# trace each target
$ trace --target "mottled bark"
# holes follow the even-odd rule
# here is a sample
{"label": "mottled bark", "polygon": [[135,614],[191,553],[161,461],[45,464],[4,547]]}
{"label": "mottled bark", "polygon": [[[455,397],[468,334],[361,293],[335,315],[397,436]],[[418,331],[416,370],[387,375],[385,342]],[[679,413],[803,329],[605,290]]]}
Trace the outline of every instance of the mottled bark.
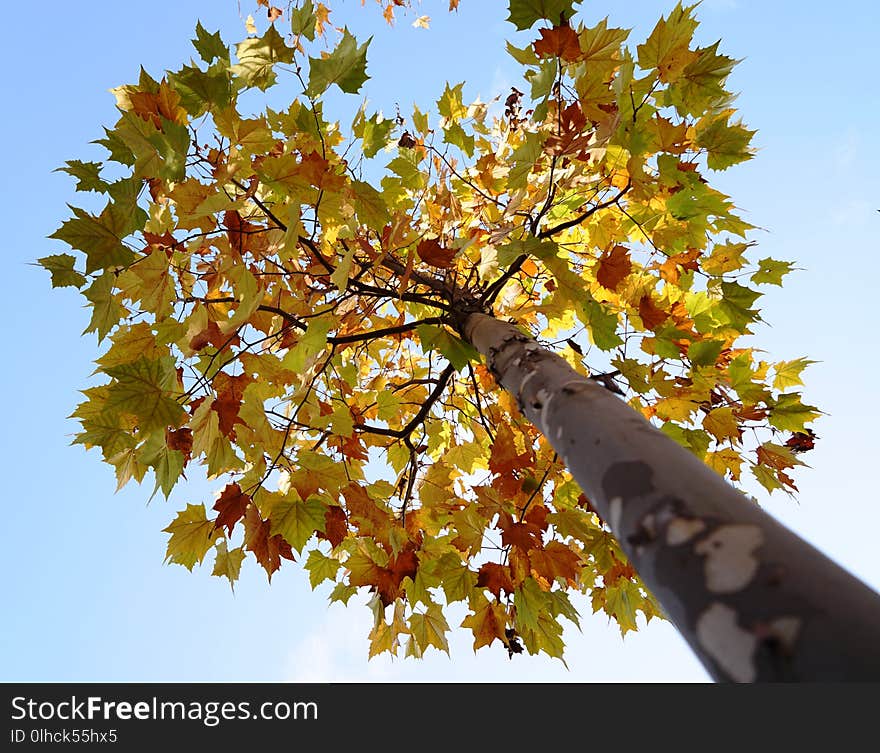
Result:
{"label": "mottled bark", "polygon": [[685,449],[662,433],[608,390],[574,371],[566,362],[511,325],[479,313],[464,317],[460,331],[485,356],[495,376],[516,398],[525,415],[543,432],[613,533],[640,576],[715,680],[724,681],[880,680],[880,596],[779,523]]}

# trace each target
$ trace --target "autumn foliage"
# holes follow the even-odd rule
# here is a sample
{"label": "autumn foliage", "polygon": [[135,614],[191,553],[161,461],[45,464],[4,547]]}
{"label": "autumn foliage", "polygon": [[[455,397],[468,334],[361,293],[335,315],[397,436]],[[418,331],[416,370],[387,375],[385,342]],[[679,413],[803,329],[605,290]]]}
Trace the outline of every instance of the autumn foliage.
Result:
{"label": "autumn foliage", "polygon": [[[778,285],[793,265],[768,258],[753,261],[750,229],[729,197],[709,185],[713,173],[752,158],[751,131],[737,119],[725,82],[735,63],[717,45],[696,45],[694,8],[678,6],[642,42],[629,46],[627,29],[580,23],[572,0],[509,0],[509,21],[534,41],[508,50],[523,70],[523,80],[493,103],[466,102],[463,84],[447,85],[435,104],[390,119],[363,106],[349,125],[325,121],[323,102],[373,91],[367,72],[368,42],[357,41],[327,5],[306,0],[279,8],[265,2],[248,38],[232,47],[199,24],[193,42],[199,60],[114,90],[120,117],[101,137],[105,162],[70,161],[62,169],[105,202],[96,214],[78,208],[52,237],[75,250],[41,258],[54,286],[79,288],[92,312],[88,328],[106,347],[96,362],[105,382],[85,390],[76,442],[100,452],[121,485],[148,477],[166,498],[195,464],[216,481],[218,498],[186,505],[167,526],[167,558],[190,569],[206,560],[233,585],[249,557],[269,576],[292,561],[335,602],[366,594],[375,617],[369,652],[447,650],[449,604],[462,608],[475,645],[563,656],[563,619],[578,625],[578,598],[613,617],[623,632],[636,628],[636,613],[658,616],[658,607],[547,441],[498,385],[458,327],[460,312],[478,310],[515,321],[585,374],[600,375],[640,412],[734,483],[748,473],[769,490],[796,488],[791,473],[817,437],[805,426],[820,414],[797,393],[806,359],[775,363],[741,341],[761,321],[756,303],[766,285]],[[285,107],[244,114],[239,103],[284,81]],[[383,13],[406,12],[403,2],[382,2]]]}

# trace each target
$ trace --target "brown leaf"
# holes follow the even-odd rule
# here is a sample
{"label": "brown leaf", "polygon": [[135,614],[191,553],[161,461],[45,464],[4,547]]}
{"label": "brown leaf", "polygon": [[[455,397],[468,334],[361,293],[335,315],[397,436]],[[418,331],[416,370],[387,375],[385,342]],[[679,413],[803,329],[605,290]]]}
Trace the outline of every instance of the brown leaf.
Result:
{"label": "brown leaf", "polygon": [[171,449],[177,450],[183,453],[186,462],[190,459],[193,442],[192,430],[189,428],[182,428],[177,430],[167,429],[165,435],[166,441],[166,445]]}
{"label": "brown leaf", "polygon": [[291,561],[295,559],[291,547],[280,534],[270,535],[271,525],[270,520],[262,520],[255,506],[251,505],[247,507],[244,519],[245,533],[244,541],[246,549],[253,552],[258,562],[264,567],[270,580],[273,573],[280,569],[282,557]]}
{"label": "brown leaf", "polygon": [[229,536],[232,534],[232,529],[239,520],[244,517],[247,507],[251,500],[250,496],[242,492],[240,486],[236,483],[231,483],[226,486],[212,508],[219,512],[214,525],[215,529],[225,527]]}
{"label": "brown leaf", "polygon": [[582,54],[577,33],[568,25],[554,27],[550,29],[540,29],[541,39],[534,42],[533,47],[535,54],[539,57],[559,57],[569,62],[578,60]]}
{"label": "brown leaf", "polygon": [[353,526],[357,528],[360,534],[385,539],[390,522],[388,513],[384,510],[379,508],[362,486],[353,483],[341,490],[347,505],[349,519]]}
{"label": "brown leaf", "polygon": [[616,290],[618,286],[630,273],[632,269],[632,264],[627,248],[621,245],[615,245],[609,250],[604,251],[599,259],[596,274],[597,281],[603,286],[610,290]]}
{"label": "brown leaf", "polygon": [[507,546],[514,546],[524,551],[528,551],[542,546],[541,528],[534,523],[527,520],[520,522],[515,522],[509,513],[505,513],[499,516],[497,527],[502,530],[502,545]]}
{"label": "brown leaf", "polygon": [[228,346],[235,347],[240,344],[240,340],[237,334],[224,334],[220,329],[217,323],[213,320],[208,322],[206,329],[198,333],[191,338],[189,345],[192,350],[199,351],[206,347],[210,344],[219,350]]}
{"label": "brown leaf", "polygon": [[814,449],[815,445],[815,440],[818,438],[812,430],[808,428],[803,432],[793,433],[791,437],[784,443],[786,447],[795,453],[803,452]]}
{"label": "brown leaf", "polygon": [[283,11],[279,8],[274,6],[270,6],[267,11],[267,15],[270,22],[273,22],[279,18],[283,15]]}
{"label": "brown leaf", "polygon": [[457,251],[456,249],[442,246],[437,239],[424,239],[417,244],[416,252],[419,258],[428,265],[439,268],[449,268],[452,264],[454,258]]}
{"label": "brown leaf", "polygon": [[668,317],[668,313],[656,305],[650,295],[644,295],[640,300],[638,306],[638,313],[647,329],[653,330],[660,326]]}
{"label": "brown leaf", "polygon": [[323,533],[319,531],[315,533],[319,538],[322,538],[330,542],[331,546],[334,548],[340,544],[348,533],[348,521],[344,510],[340,506],[330,505],[325,512],[325,529]]}
{"label": "brown leaf", "polygon": [[513,593],[514,588],[510,575],[510,570],[508,566],[495,563],[486,563],[481,566],[478,576],[477,586],[485,588],[491,592],[496,598],[500,598],[502,589],[509,594]]}

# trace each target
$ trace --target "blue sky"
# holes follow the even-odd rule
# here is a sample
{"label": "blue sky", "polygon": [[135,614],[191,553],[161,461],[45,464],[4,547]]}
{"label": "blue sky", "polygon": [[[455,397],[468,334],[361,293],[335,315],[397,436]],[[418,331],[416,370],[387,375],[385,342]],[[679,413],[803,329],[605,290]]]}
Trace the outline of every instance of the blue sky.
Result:
{"label": "blue sky", "polygon": [[[466,630],[451,639],[452,660],[435,652],[420,662],[367,658],[368,610],[362,606],[328,607],[325,591],[311,592],[305,572],[287,563],[269,585],[251,561],[246,563],[235,594],[205,566],[194,573],[163,563],[166,525],[187,502],[209,499],[218,483],[195,479],[147,505],[151,488],[130,486],[116,495],[112,469],[69,441],[77,426],[67,418],[88,382],[97,349],[93,336],[80,337],[89,317],[74,289],[51,292],[47,273],[29,263],[66,248],[47,238],[66,217],[66,202],[77,200],[70,177],[51,171],[68,159],[102,159],[103,151],[88,144],[115,120],[114,99],[106,90],[136,78],[139,64],[157,76],[194,55],[189,43],[197,19],[232,43],[245,35],[237,1],[117,3],[95,1],[77,4],[52,1],[40,4],[40,19],[19,15],[6,39],[0,127],[6,165],[0,185],[6,284],[0,303],[6,358],[1,374],[5,417],[2,452],[4,525],[0,680],[233,681],[329,680],[586,681],[705,681],[708,677],[669,625],[655,623],[624,639],[582,600],[582,631],[567,631],[568,669],[544,656],[509,659],[503,650],[474,652]],[[813,467],[798,473],[799,501],[754,490],[768,511],[872,586],[880,589],[880,511],[874,474],[877,437],[876,273],[873,266],[880,227],[880,154],[875,140],[880,108],[874,61],[880,10],[867,0],[839,0],[835,3],[744,0],[704,0],[698,11],[701,42],[722,41],[722,52],[743,60],[731,79],[742,118],[757,131],[757,158],[718,176],[716,182],[758,227],[759,255],[796,261],[800,270],[762,299],[765,325],[754,339],[775,361],[806,356],[819,362],[808,370],[806,400],[828,413],[817,425],[818,447],[803,458]],[[386,30],[376,9],[360,9],[360,0],[336,1],[332,22],[347,22],[359,38],[374,33],[365,95],[387,114],[435,101],[445,82],[466,81],[465,95],[490,100],[518,82],[516,67],[502,51],[513,27],[504,22],[506,3],[462,0],[459,14],[447,18],[445,0],[425,0],[417,14],[432,16],[431,30],[411,28],[412,15]],[[638,42],[674,3],[663,0],[584,0],[584,16],[634,28],[632,39]]]}

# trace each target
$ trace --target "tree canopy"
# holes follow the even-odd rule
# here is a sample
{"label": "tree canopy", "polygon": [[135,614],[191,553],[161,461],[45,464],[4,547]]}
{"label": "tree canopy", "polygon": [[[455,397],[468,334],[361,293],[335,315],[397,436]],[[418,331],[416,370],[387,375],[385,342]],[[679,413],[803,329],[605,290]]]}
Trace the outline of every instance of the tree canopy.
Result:
{"label": "tree canopy", "polygon": [[[254,557],[270,578],[288,560],[303,564],[311,583],[342,603],[366,588],[375,618],[369,653],[448,651],[446,605],[464,602],[475,648],[499,644],[505,651],[563,655],[562,620],[579,622],[577,593],[615,619],[624,633],[636,628],[636,613],[661,617],[660,609],[552,447],[496,380],[462,330],[462,317],[477,311],[514,324],[609,389],[733,484],[749,473],[768,490],[796,490],[790,472],[816,439],[808,426],[819,414],[798,392],[806,359],[773,363],[744,341],[760,320],[758,298],[793,268],[792,262],[756,257],[750,230],[731,199],[708,183],[714,174],[751,158],[751,131],[738,118],[725,83],[736,62],[715,44],[695,44],[695,6],[676,5],[642,41],[607,20],[588,28],[578,18],[575,0],[509,0],[507,20],[533,41],[507,50],[524,71],[520,82],[496,102],[465,102],[462,83],[449,83],[434,101],[388,117],[363,105],[349,124],[324,117],[328,100],[362,97],[369,74],[369,40],[356,39],[328,5],[305,0],[282,10],[271,6],[233,47],[199,23],[193,41],[196,60],[114,89],[120,119],[98,140],[109,156],[102,162],[69,161],[62,169],[76,179],[76,189],[106,197],[97,214],[77,207],[53,236],[73,249],[39,259],[57,287],[78,287],[92,309],[88,329],[106,346],[95,365],[107,381],[84,391],[76,442],[99,450],[122,484],[147,478],[166,497],[196,464],[223,483],[218,499],[189,503],[168,524],[167,558],[190,569],[206,561],[234,585],[245,557]],[[287,101],[279,108],[262,96],[282,80]],[[388,19],[403,1],[379,3]]]}

